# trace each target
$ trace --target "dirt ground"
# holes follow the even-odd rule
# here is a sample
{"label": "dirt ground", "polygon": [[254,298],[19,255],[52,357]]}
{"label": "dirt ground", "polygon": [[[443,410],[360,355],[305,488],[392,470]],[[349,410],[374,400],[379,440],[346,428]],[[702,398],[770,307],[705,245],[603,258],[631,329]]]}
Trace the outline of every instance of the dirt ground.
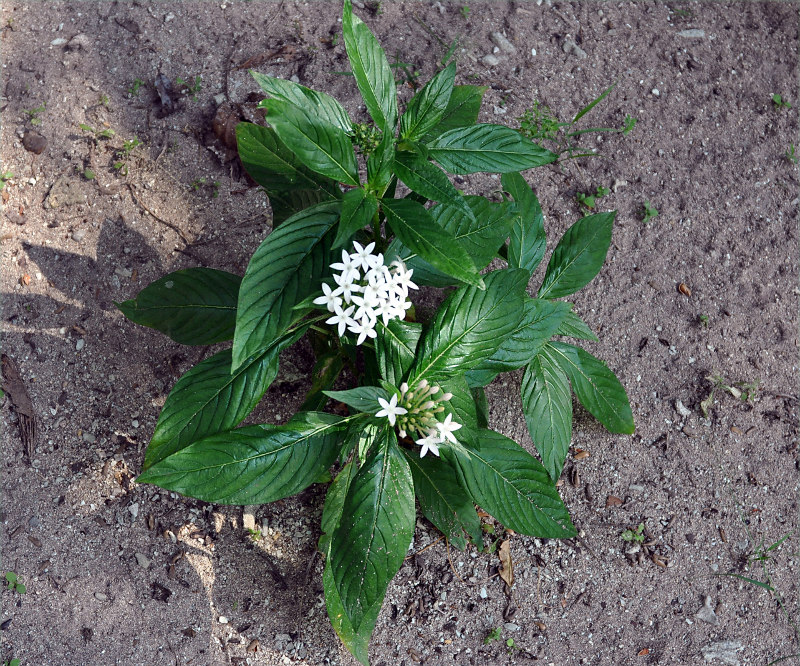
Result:
{"label": "dirt ground", "polygon": [[[457,82],[488,85],[480,121],[510,124],[537,100],[565,120],[616,80],[617,86],[583,126],[621,127],[626,113],[639,119],[632,133],[584,137],[603,157],[574,160],[527,173],[544,209],[550,247],[581,214],[575,194],[610,188],[598,207],[619,210],[607,263],[596,280],[576,296],[577,309],[602,340],[586,347],[609,363],[628,390],[637,427],[635,436],[609,435],[577,405],[572,450],[560,490],[582,538],[564,543],[510,535],[516,580],[507,598],[493,552],[448,550],[434,528],[420,517],[411,554],[391,585],[373,638],[370,661],[382,666],[425,664],[764,664],[800,653],[798,589],[798,165],[786,154],[798,139],[798,6],[779,2],[533,2],[384,2],[356,9],[384,46],[408,99],[413,81],[429,79],[452,45],[459,64]],[[182,347],[125,320],[114,306],[168,271],[200,265],[240,272],[271,226],[268,199],[244,179],[210,129],[219,103],[245,103],[257,89],[247,67],[331,92],[356,119],[362,119],[342,42],[338,2],[4,2],[0,6],[2,62],[2,171],[14,173],[2,189],[2,319],[5,389],[2,401],[2,568],[16,573],[27,591],[2,590],[1,660],[19,658],[23,665],[354,664],[329,625],[322,595],[322,564],[315,551],[325,487],[315,486],[295,498],[252,509],[208,505],[134,482],[162,403],[178,376],[216,349]],[[313,359],[303,346],[288,352],[256,418],[282,423],[302,400]],[[519,404],[519,375],[510,373],[489,387],[492,426],[533,450]],[[497,178],[476,174],[458,186],[486,195],[499,187]],[[178,106],[169,113],[153,85],[160,74],[171,82]],[[647,546],[621,539],[623,531],[642,523]],[[486,546],[503,536],[502,527],[487,520]],[[509,53],[490,39],[497,30],[513,45]],[[719,377],[706,419],[701,406],[715,386],[707,377]],[[659,213],[643,223],[645,200]],[[141,142],[125,156],[125,140]],[[775,92],[793,108],[775,105]],[[246,527],[262,529],[255,542]]]}

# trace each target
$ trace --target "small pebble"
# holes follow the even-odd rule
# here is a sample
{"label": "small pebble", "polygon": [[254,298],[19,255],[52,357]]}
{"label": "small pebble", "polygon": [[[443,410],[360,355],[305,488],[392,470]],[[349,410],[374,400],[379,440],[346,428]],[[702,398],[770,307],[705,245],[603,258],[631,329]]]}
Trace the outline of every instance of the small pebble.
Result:
{"label": "small pebble", "polygon": [[84,431],[82,435],[83,440],[89,443],[95,443],[96,439],[95,435],[90,432]]}
{"label": "small pebble", "polygon": [[229,623],[229,619],[225,616],[219,616],[218,621],[221,624],[227,624]]}
{"label": "small pebble", "polygon": [[689,30],[684,30],[677,33],[678,36],[688,38],[701,38],[705,37],[705,32],[701,29],[687,29]]}
{"label": "small pebble", "polygon": [[532,56],[536,56],[537,54],[536,49],[534,48],[531,49],[531,54]]}
{"label": "small pebble", "polygon": [[491,33],[490,38],[493,43],[497,46],[499,50],[510,54],[516,52],[516,47],[501,33],[496,31]]}
{"label": "small pebble", "polygon": [[584,59],[588,57],[588,55],[572,38],[568,37],[564,41],[562,45],[562,50],[566,53],[571,53],[575,55],[578,59]]}
{"label": "small pebble", "polygon": [[140,553],[135,553],[135,558],[139,566],[145,569],[149,568],[151,562],[149,558],[147,558],[144,554]]}
{"label": "small pebble", "polygon": [[139,422],[137,419],[133,419],[131,422],[132,427],[137,428],[139,427]]}
{"label": "small pebble", "polygon": [[79,33],[72,38],[67,44],[67,50],[73,51],[80,50],[88,50],[90,43],[88,36],[82,33]]}
{"label": "small pebble", "polygon": [[697,619],[713,625],[717,625],[719,621],[712,606],[711,597],[706,595],[703,607],[694,615]]}
{"label": "small pebble", "polygon": [[30,527],[35,529],[41,527],[42,524],[39,518],[35,516],[34,516],[29,519],[28,523]]}
{"label": "small pebble", "polygon": [[96,592],[94,595],[96,599],[102,602],[106,601],[108,599],[107,595],[101,592]]}
{"label": "small pebble", "polygon": [[501,61],[498,57],[492,54],[487,54],[481,58],[481,61],[485,66],[492,67],[499,65]]}
{"label": "small pebble", "polygon": [[520,630],[520,625],[510,622],[506,622],[508,623],[504,623],[504,628],[509,631],[515,632]]}
{"label": "small pebble", "polygon": [[67,43],[67,40],[64,38],[57,38],[53,40],[49,43],[53,46],[61,46]]}
{"label": "small pebble", "polygon": [[127,507],[130,514],[132,515],[133,519],[137,519],[139,512],[139,504],[138,502],[134,502]]}
{"label": "small pebble", "polygon": [[482,587],[479,594],[482,599],[485,599],[489,596],[485,587]]}
{"label": "small pebble", "polygon": [[76,351],[80,352],[84,347],[85,345],[85,340],[82,338],[76,341]]}
{"label": "small pebble", "polygon": [[651,91],[654,96],[660,96],[660,92],[658,88],[655,88]]}
{"label": "small pebble", "polygon": [[682,401],[678,400],[675,404],[675,408],[679,415],[685,418],[691,416],[692,412],[691,410],[683,405]]}
{"label": "small pebble", "polygon": [[71,236],[73,240],[77,242],[81,242],[84,238],[87,232],[86,228],[79,228],[72,232]]}

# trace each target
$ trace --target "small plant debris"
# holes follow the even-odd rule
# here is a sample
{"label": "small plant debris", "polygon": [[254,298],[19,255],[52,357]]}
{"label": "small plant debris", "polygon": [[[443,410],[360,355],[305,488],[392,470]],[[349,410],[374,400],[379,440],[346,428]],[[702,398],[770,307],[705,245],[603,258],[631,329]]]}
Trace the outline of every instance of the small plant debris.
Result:
{"label": "small plant debris", "polygon": [[658,211],[647,199],[644,203],[644,207],[643,216],[642,220],[643,224],[647,224],[654,218],[659,215]]}

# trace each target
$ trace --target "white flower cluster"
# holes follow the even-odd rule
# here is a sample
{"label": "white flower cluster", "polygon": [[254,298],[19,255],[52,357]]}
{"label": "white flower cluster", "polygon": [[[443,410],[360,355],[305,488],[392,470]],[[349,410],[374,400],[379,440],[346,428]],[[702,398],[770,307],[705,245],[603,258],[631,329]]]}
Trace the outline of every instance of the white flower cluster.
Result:
{"label": "white flower cluster", "polygon": [[424,457],[428,451],[439,457],[438,445],[446,441],[457,443],[453,432],[461,428],[461,424],[452,421],[452,413],[448,413],[444,421],[438,421],[436,414],[444,412],[445,408],[440,403],[448,401],[452,398],[452,394],[442,392],[439,386],[430,386],[426,380],[421,380],[410,390],[407,383],[403,383],[400,388],[401,395],[399,405],[397,395],[393,395],[389,402],[379,397],[378,402],[382,408],[375,415],[379,417],[387,417],[391,426],[398,425],[400,437],[406,437],[409,432],[420,438],[414,440],[422,449],[419,457]]}
{"label": "white flower cluster", "polygon": [[339,336],[343,336],[346,330],[358,335],[356,344],[360,345],[368,338],[375,338],[378,318],[386,325],[390,320],[398,317],[403,318],[411,303],[408,299],[409,289],[419,288],[411,280],[413,270],[407,269],[402,260],[394,260],[389,267],[385,265],[382,253],[373,254],[374,242],[362,247],[358,242],[354,242],[354,252],[342,251],[342,261],[330,265],[338,273],[333,276],[337,287],[333,290],[328,284],[322,283],[323,296],[316,298],[312,303],[325,306],[334,315],[325,322],[337,326]]}

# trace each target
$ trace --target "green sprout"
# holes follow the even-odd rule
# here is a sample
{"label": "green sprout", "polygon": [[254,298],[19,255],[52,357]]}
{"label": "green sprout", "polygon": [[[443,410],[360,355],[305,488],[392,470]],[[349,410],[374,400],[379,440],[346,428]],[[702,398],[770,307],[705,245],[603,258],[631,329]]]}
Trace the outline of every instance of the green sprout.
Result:
{"label": "green sprout", "polygon": [[38,116],[45,111],[46,107],[45,102],[41,106],[31,109],[24,109],[23,112],[25,114],[29,117],[31,124],[36,126],[41,125],[42,121]]}
{"label": "green sprout", "polygon": [[109,128],[101,130],[96,130],[87,124],[81,123],[79,126],[80,129],[91,134],[93,134],[95,139],[104,138],[112,138],[115,134],[114,130]]}
{"label": "green sprout", "polygon": [[772,101],[776,108],[780,109],[781,108],[790,109],[792,106],[788,101],[783,99],[781,95],[776,93],[771,96]]}
{"label": "green sprout", "polygon": [[16,658],[11,658],[13,659],[6,660],[3,662],[3,666],[20,666],[21,662],[20,659]]}
{"label": "green sprout", "polygon": [[133,139],[124,141],[122,149],[116,152],[118,160],[113,164],[113,168],[118,171],[123,175],[128,175],[128,166],[127,162],[134,149],[142,143],[135,136]]}
{"label": "green sprout", "polygon": [[197,94],[202,90],[202,79],[199,75],[194,77],[194,82],[192,83],[179,77],[176,78],[176,82],[179,87],[186,87],[185,93],[192,96],[192,101],[197,101]]}
{"label": "green sprout", "polygon": [[2,171],[0,174],[0,191],[2,191],[6,183],[7,182],[14,178],[13,172],[9,171]]}
{"label": "green sprout", "polygon": [[786,151],[785,155],[793,164],[797,165],[800,161],[800,157],[797,156],[795,152],[795,145],[792,143],[790,143],[790,148]]}
{"label": "green sprout", "polygon": [[5,579],[8,585],[8,588],[15,591],[20,594],[26,594],[26,586],[23,584],[18,582],[18,577],[16,573],[10,571],[5,573]]}
{"label": "green sprout", "polygon": [[532,140],[539,140],[543,139],[552,140],[556,140],[559,131],[562,125],[557,118],[548,107],[534,100],[532,108],[528,109],[517,119],[520,123],[520,133]]}
{"label": "green sprout", "polygon": [[108,107],[110,102],[110,100],[109,96],[105,94],[101,94],[100,101],[100,102],[103,106]]}
{"label": "green sprout", "polygon": [[699,315],[698,316],[698,320],[702,328],[709,328],[710,318],[708,315],[701,314]]}
{"label": "green sprout", "polygon": [[502,627],[499,626],[495,628],[484,638],[483,643],[487,645],[494,641],[501,639],[502,633]]}
{"label": "green sprout", "polygon": [[128,93],[132,96],[137,96],[141,88],[145,82],[141,79],[137,77],[128,89]]}
{"label": "green sprout", "polygon": [[647,199],[644,203],[644,207],[643,218],[642,220],[643,224],[648,224],[649,221],[659,215],[658,211]]}
{"label": "green sprout", "polygon": [[83,171],[83,176],[88,180],[93,180],[97,177],[96,176],[95,172],[91,169],[86,167]]}
{"label": "green sprout", "polygon": [[261,530],[252,528],[247,528],[250,539],[254,542],[260,541],[263,536]]}
{"label": "green sprout", "polygon": [[459,10],[461,15],[464,19],[468,19],[469,14],[471,10],[469,6],[468,5],[464,5]]}
{"label": "green sprout", "polygon": [[621,537],[624,541],[629,542],[633,542],[642,543],[645,537],[643,533],[644,529],[644,524],[641,522],[635,530],[631,529],[627,529],[622,532]]}
{"label": "green sprout", "polygon": [[576,196],[578,203],[588,209],[594,209],[597,199],[604,197],[610,193],[610,189],[602,186],[598,186],[594,194],[586,194],[578,192]]}
{"label": "green sprout", "polygon": [[626,114],[621,131],[623,135],[627,136],[634,128],[637,122],[636,118]]}

